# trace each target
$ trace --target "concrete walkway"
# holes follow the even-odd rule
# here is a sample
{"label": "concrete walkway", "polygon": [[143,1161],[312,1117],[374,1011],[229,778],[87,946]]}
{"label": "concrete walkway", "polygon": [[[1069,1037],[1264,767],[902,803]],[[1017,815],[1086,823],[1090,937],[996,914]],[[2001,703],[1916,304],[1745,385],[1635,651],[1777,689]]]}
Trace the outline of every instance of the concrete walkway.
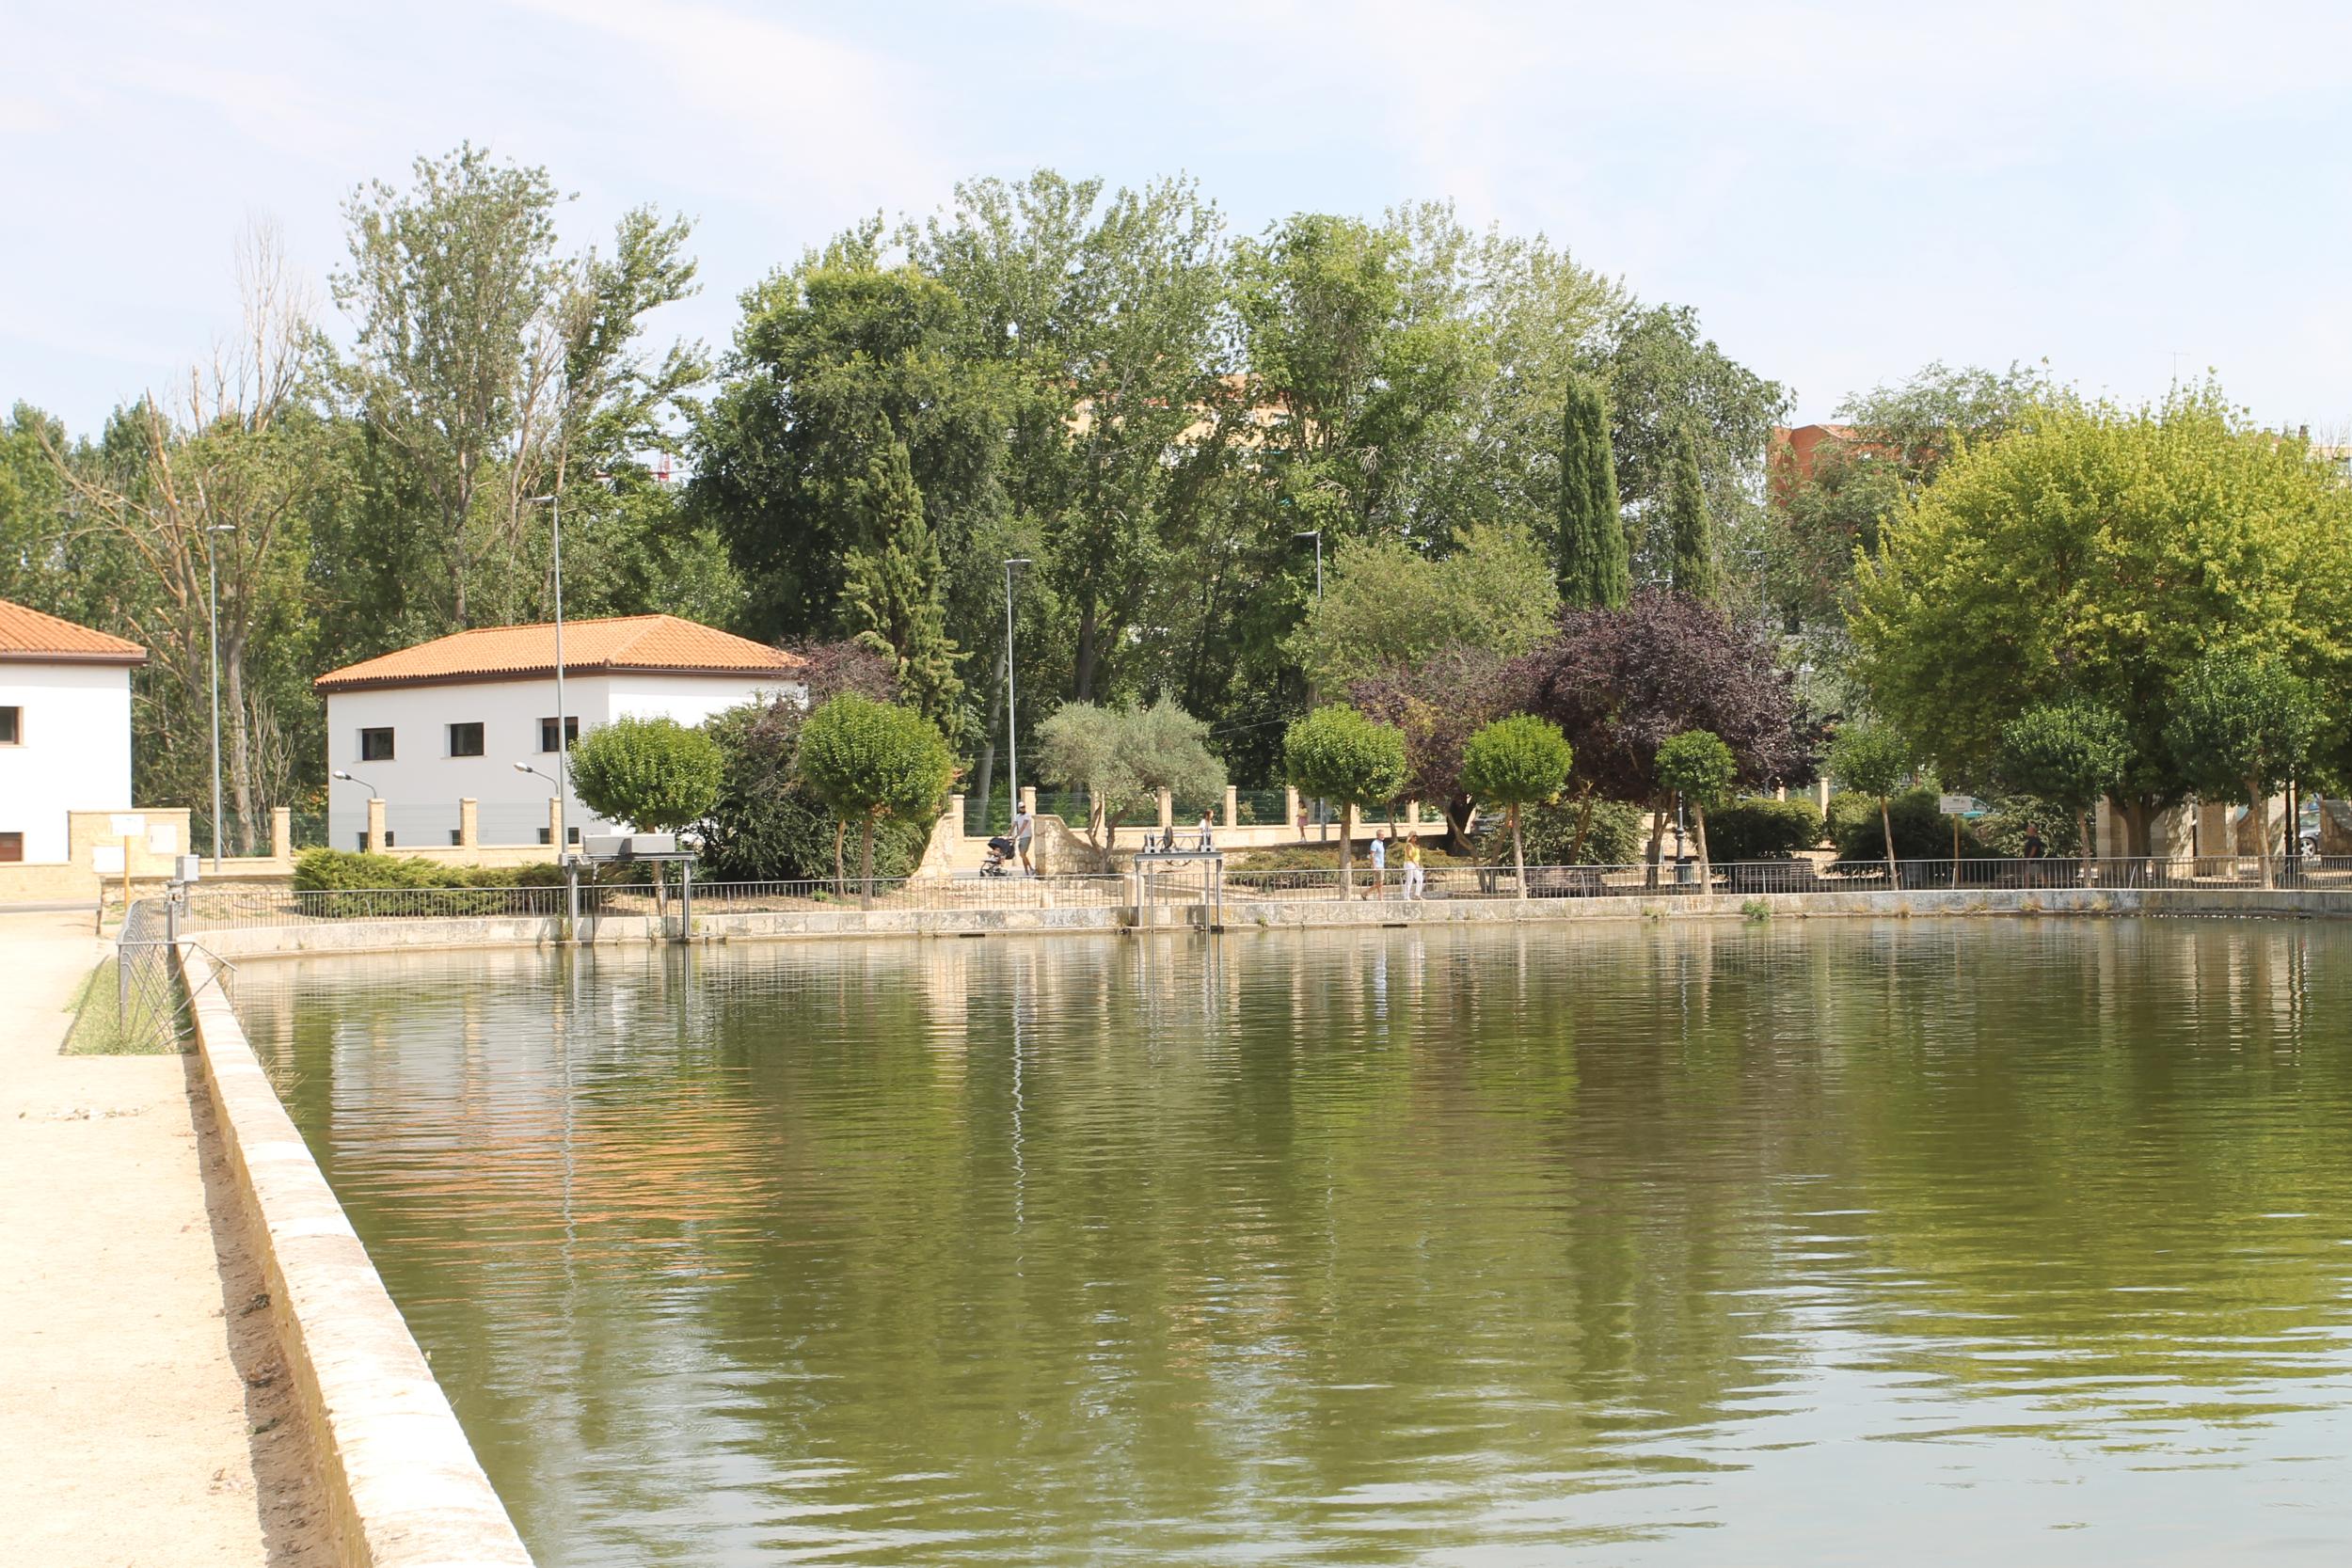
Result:
{"label": "concrete walkway", "polygon": [[103,951],[85,914],[0,916],[0,1520],[8,1521],[0,1558],[57,1568],[159,1568],[326,1562],[301,1417],[280,1370],[266,1311],[249,1310],[262,1291],[231,1191],[205,1168],[219,1164],[207,1101],[192,1093],[188,1059],[176,1056],[69,1057],[57,1053],[71,1020],[65,1009]]}

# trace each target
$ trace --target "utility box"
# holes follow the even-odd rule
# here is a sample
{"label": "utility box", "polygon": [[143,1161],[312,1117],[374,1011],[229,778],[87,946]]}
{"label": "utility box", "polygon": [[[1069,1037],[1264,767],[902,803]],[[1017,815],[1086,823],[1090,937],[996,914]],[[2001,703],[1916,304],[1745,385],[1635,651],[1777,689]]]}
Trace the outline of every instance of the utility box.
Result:
{"label": "utility box", "polygon": [[172,879],[182,883],[196,883],[200,878],[201,857],[191,854],[174,857]]}

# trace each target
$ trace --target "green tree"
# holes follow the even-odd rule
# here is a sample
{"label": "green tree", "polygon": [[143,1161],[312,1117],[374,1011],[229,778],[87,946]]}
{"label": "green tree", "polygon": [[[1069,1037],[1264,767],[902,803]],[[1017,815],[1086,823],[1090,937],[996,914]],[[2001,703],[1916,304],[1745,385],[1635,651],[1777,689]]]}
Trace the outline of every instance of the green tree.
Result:
{"label": "green tree", "polygon": [[1679,796],[1694,811],[1701,892],[1712,894],[1708,830],[1707,808],[1731,799],[1739,769],[1732,751],[1721,737],[1706,730],[1691,730],[1670,736],[1657,749],[1656,772],[1660,784]]}
{"label": "green tree", "polygon": [[2073,816],[2079,834],[2085,883],[2091,879],[2093,843],[2090,818],[2098,800],[2119,789],[2132,760],[2128,730],[2121,715],[2098,702],[2071,699],[2031,707],[2003,726],[1996,772],[2009,786],[2058,807]]}
{"label": "green tree", "polygon": [[861,823],[861,907],[871,908],[876,829],[885,821],[918,823],[936,819],[954,774],[955,762],[939,732],[916,711],[846,691],[824,702],[803,725],[795,767],[819,800],[841,818]]}
{"label": "green tree", "polygon": [[1890,885],[1899,885],[1895,832],[1888,803],[1909,780],[1917,766],[1912,751],[1896,730],[1881,724],[1852,723],[1841,727],[1833,737],[1826,760],[1832,777],[1837,784],[1876,800],[1884,840]]}
{"label": "green tree", "polygon": [[1560,461],[1560,486],[1557,527],[1558,585],[1561,600],[1579,606],[1621,607],[1630,589],[1630,566],[1609,437],[1609,416],[1604,393],[1593,380],[1581,375],[1571,378],[1566,397]]}
{"label": "green tree", "polygon": [[638,832],[679,832],[704,818],[716,800],[724,769],[724,757],[708,736],[668,718],[624,717],[581,735],[569,755],[570,777],[581,802],[598,816],[628,824]]}
{"label": "green tree", "polygon": [[1859,673],[1878,711],[1923,742],[1947,775],[1982,776],[1997,756],[2003,726],[2027,709],[2075,695],[2106,705],[2123,720],[2133,756],[2115,795],[2131,855],[2147,855],[2153,815],[2191,789],[2163,735],[2177,684],[2211,647],[2234,647],[2330,689],[2344,677],[2352,630],[2352,501],[2300,441],[2240,427],[2214,389],[2204,388],[2140,411],[2059,401],[2037,410],[2003,440],[1958,451],[1931,484],[1889,518],[1878,560],[1858,564],[1851,623]]}
{"label": "green tree", "polygon": [[1164,698],[1149,706],[1107,706],[1083,702],[1063,703],[1039,728],[1041,771],[1051,781],[1088,794],[1087,835],[1104,871],[1111,869],[1119,817],[1128,811],[1154,801],[1163,788],[1177,798],[1207,801],[1223,796],[1226,770],[1207,746],[1207,723],[1184,712],[1172,700]]}
{"label": "green tree", "polygon": [[2239,652],[2219,652],[2204,656],[2185,673],[2174,691],[2165,736],[2182,778],[2205,798],[2218,800],[2239,792],[2247,800],[2256,843],[2262,887],[2275,885],[2269,846],[2268,799],[2310,765],[2324,719],[2313,689],[2278,660]]}
{"label": "green tree", "polygon": [[1701,474],[1696,436],[1686,430],[1677,444],[1665,502],[1672,544],[1671,582],[1677,591],[1712,603],[1722,599],[1717,560],[1717,547]]}
{"label": "green tree", "polygon": [[903,443],[886,438],[878,442],[854,499],[861,517],[861,538],[844,558],[845,596],[862,621],[861,635],[869,646],[893,659],[897,688],[917,711],[950,736],[961,728],[962,685],[956,669],[962,657],[946,631],[942,562],[935,537],[927,527]]}
{"label": "green tree", "polygon": [[1560,603],[1551,567],[1534,538],[1523,529],[1479,526],[1464,531],[1449,554],[1432,558],[1406,542],[1350,542],[1341,547],[1330,570],[1327,591],[1304,620],[1292,643],[1301,665],[1321,689],[1342,691],[1352,682],[1406,672],[1443,651],[1471,649],[1507,658],[1526,652],[1553,630]]}
{"label": "green tree", "polygon": [[1289,725],[1283,748],[1289,782],[1311,797],[1341,802],[1343,811],[1340,865],[1343,896],[1352,888],[1352,836],[1359,808],[1393,800],[1403,785],[1407,768],[1403,733],[1343,705],[1326,705]]}
{"label": "green tree", "polygon": [[1527,896],[1521,816],[1524,808],[1553,800],[1565,786],[1572,761],[1572,750],[1557,725],[1540,718],[1523,715],[1495,721],[1472,735],[1464,749],[1461,767],[1461,785],[1483,805],[1501,804],[1505,808],[1511,836],[1518,897]]}

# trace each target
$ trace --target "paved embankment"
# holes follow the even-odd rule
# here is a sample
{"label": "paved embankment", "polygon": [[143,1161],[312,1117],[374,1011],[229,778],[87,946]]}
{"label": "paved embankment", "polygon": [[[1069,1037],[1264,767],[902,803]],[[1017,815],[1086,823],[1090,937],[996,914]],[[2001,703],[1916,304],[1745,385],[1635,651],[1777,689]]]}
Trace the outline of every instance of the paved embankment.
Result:
{"label": "paved embankment", "polygon": [[60,1056],[70,1003],[103,951],[85,914],[0,917],[0,1194],[8,1209],[0,1229],[0,1560],[58,1568],[195,1568],[199,1565],[324,1562],[300,1418],[287,1395],[265,1311],[250,1310],[260,1291],[235,1196],[221,1176],[207,1104],[182,1056]]}

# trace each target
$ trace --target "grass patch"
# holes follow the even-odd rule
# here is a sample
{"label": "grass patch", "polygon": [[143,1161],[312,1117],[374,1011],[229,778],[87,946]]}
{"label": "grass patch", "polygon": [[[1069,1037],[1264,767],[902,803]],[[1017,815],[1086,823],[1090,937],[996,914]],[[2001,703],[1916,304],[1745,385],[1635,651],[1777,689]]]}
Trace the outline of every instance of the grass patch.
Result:
{"label": "grass patch", "polygon": [[1757,922],[1767,921],[1772,918],[1772,911],[1771,906],[1762,899],[1753,898],[1743,901],[1740,911],[1747,921]]}
{"label": "grass patch", "polygon": [[181,1053],[189,1048],[175,1017],[167,1028],[152,1007],[144,1003],[140,988],[133,986],[128,1015],[119,1009],[119,959],[109,956],[93,970],[68,1008],[74,1016],[60,1053],[80,1055],[135,1055]]}

